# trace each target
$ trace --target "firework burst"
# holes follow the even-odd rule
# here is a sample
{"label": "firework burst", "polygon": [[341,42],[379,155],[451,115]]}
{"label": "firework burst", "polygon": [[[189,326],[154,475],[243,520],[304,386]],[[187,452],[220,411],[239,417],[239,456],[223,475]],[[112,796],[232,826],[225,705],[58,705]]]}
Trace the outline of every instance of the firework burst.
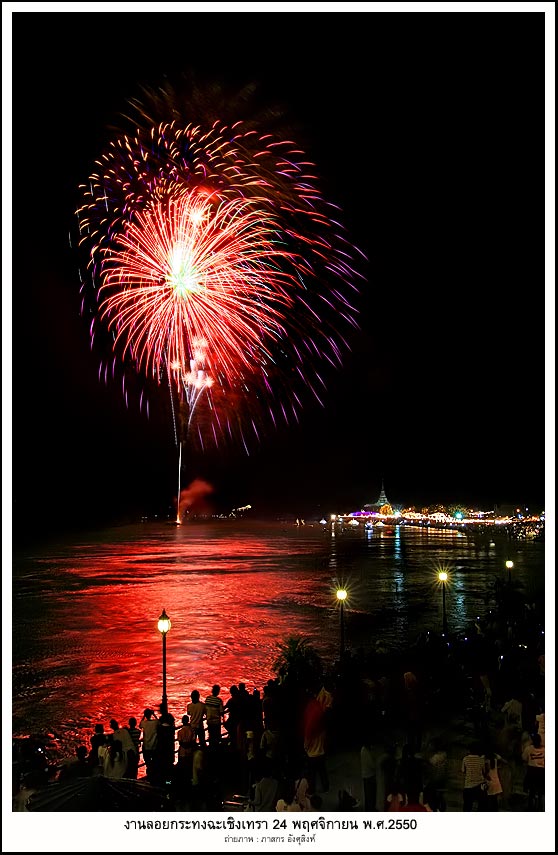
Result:
{"label": "firework burst", "polygon": [[144,105],[134,134],[119,133],[97,163],[88,183],[82,186],[82,203],[78,209],[80,244],[87,254],[87,274],[83,281],[84,298],[94,295],[92,335],[101,327],[111,332],[113,352],[151,382],[169,385],[177,444],[188,436],[204,448],[239,436],[248,451],[250,434],[259,436],[266,421],[276,426],[298,418],[308,393],[323,404],[328,370],[340,367],[349,345],[346,333],[357,325],[358,261],[363,255],[351,245],[340,222],[339,210],[322,198],[314,168],[297,145],[247,124],[211,121],[207,126],[179,121],[157,122]]}

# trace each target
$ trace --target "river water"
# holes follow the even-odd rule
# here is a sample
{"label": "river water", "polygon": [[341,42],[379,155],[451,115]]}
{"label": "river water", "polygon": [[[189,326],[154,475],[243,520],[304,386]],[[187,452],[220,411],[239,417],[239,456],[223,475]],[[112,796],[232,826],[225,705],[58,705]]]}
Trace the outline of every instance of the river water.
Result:
{"label": "river water", "polygon": [[349,595],[344,608],[345,643],[348,648],[371,647],[377,640],[399,648],[427,629],[441,630],[442,598],[436,572],[448,569],[446,604],[450,632],[466,633],[479,613],[486,611],[496,577],[507,578],[506,559],[514,560],[513,576],[534,598],[544,590],[544,544],[540,542],[474,541],[460,531],[402,527],[332,532],[319,524],[302,526],[234,520],[179,525],[148,523],[102,531],[39,549],[20,550],[14,555],[12,633],[13,687],[13,735],[49,734],[54,752],[68,754],[79,740],[87,745],[95,723],[107,725],[112,716],[125,725],[132,714],[140,720],[145,706],[159,707],[162,690],[162,641],[156,622],[164,607],[173,624],[167,638],[167,690],[170,710],[179,721],[194,687],[205,697],[216,682],[223,686],[221,695],[226,701],[229,686],[243,680],[249,689],[262,687],[271,676],[278,643],[294,632],[307,635],[327,662],[338,656],[340,640],[340,616],[335,595],[337,585],[346,585]]}

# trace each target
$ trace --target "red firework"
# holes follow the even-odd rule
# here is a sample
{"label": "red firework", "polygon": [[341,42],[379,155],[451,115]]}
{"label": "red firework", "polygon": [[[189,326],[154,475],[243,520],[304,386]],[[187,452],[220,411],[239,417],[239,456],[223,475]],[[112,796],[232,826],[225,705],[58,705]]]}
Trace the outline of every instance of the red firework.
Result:
{"label": "red firework", "polygon": [[113,351],[130,360],[140,375],[169,384],[178,404],[177,440],[183,440],[192,427],[202,447],[240,434],[245,445],[248,425],[258,435],[264,414],[274,423],[298,418],[306,390],[323,403],[327,368],[340,366],[348,344],[343,330],[357,326],[354,303],[359,275],[355,259],[363,255],[347,241],[335,207],[321,198],[313,168],[297,145],[238,123],[232,127],[215,121],[209,127],[171,122],[138,129],[133,137],[123,135],[113,142],[84,189],[83,203],[78,211],[81,243],[88,249],[89,275],[83,287],[93,286],[97,306],[93,333],[100,324],[113,333]]}

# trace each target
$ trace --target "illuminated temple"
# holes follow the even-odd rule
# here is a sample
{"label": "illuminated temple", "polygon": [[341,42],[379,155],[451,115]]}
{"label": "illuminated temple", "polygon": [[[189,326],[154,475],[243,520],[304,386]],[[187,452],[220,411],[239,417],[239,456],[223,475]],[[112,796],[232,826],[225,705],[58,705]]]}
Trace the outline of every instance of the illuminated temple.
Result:
{"label": "illuminated temple", "polygon": [[390,503],[387,497],[385,492],[383,478],[382,482],[380,494],[376,502],[374,503],[364,505],[364,510],[371,511],[379,511],[383,507],[387,505],[391,507]]}

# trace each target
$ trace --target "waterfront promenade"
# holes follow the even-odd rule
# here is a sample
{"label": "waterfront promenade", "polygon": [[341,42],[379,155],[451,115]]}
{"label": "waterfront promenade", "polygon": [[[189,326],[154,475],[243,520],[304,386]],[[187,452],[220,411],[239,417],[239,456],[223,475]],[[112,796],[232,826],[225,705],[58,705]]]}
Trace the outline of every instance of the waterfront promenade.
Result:
{"label": "waterfront promenade", "polygon": [[[448,760],[447,787],[445,791],[446,812],[463,812],[463,775],[461,768],[463,758],[478,740],[475,734],[473,724],[462,717],[455,715],[445,724],[433,724],[425,729],[425,744],[435,738],[439,738],[442,745],[447,746]],[[329,793],[321,794],[322,802],[322,812],[339,811],[339,792],[345,790],[358,801],[353,810],[357,812],[364,812],[360,756],[360,749],[354,747],[334,751],[328,758],[327,764],[330,780]],[[525,766],[517,759],[509,764],[509,776],[505,775],[506,791],[500,800],[499,810],[507,812],[527,812],[527,795],[523,789]],[[405,732],[401,729],[396,729],[397,752],[396,756],[400,758],[402,746],[405,742]],[[377,740],[373,746],[374,757],[378,755],[383,747],[381,741]]]}
{"label": "waterfront promenade", "polygon": [[[523,730],[527,736],[536,730],[536,714],[544,710],[544,634],[541,604],[527,602],[519,588],[504,582],[496,590],[498,608],[489,610],[473,627],[469,638],[423,634],[405,650],[397,651],[377,645],[374,652],[348,650],[342,662],[337,662],[322,675],[306,671],[306,678],[294,680],[300,702],[295,711],[289,693],[283,698],[296,714],[285,744],[295,758],[300,757],[300,743],[296,744],[305,704],[316,681],[326,681],[334,696],[326,741],[326,761],[330,779],[328,793],[317,792],[321,799],[320,810],[326,812],[339,810],[339,792],[344,790],[355,798],[354,811],[363,811],[360,747],[368,739],[376,756],[390,742],[395,744],[398,759],[409,739],[408,723],[405,719],[404,676],[408,670],[415,672],[423,694],[422,741],[416,751],[427,763],[433,739],[438,738],[447,753],[446,803],[448,813],[463,810],[461,762],[475,742],[481,742],[483,748],[497,751],[505,760],[506,784],[499,809],[505,811],[523,811],[527,809],[527,797],[523,790],[524,768],[519,748],[521,732],[510,750],[501,740],[504,727],[502,707],[511,696],[525,699]],[[212,793],[211,808],[230,809],[227,804],[237,792],[245,793],[239,773],[243,760],[225,744],[222,748],[224,766],[218,788],[222,803]],[[176,799],[176,810],[206,811],[210,808],[205,798],[190,803],[183,799]],[[173,710],[176,725],[183,710]],[[281,695],[287,684],[277,680]]]}

